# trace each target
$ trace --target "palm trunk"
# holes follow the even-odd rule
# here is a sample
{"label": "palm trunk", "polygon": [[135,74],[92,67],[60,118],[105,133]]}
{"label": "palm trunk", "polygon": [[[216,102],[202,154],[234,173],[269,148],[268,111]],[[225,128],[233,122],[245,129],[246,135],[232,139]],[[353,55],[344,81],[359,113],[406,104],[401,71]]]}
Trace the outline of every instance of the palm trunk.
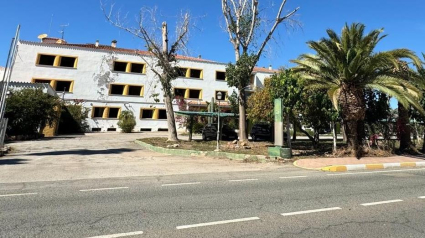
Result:
{"label": "palm trunk", "polygon": [[359,89],[354,86],[346,85],[342,85],[341,92],[339,97],[339,101],[341,105],[342,114],[344,125],[344,129],[347,136],[347,140],[348,148],[354,156],[359,159],[361,158],[363,151],[363,147],[361,143],[361,136],[363,136],[364,132],[362,132],[364,129],[362,122],[365,116],[365,109],[364,94],[362,89]]}
{"label": "palm trunk", "polygon": [[404,152],[404,151],[409,149],[412,145],[411,136],[410,138],[411,132],[411,130],[409,122],[409,113],[408,111],[402,104],[398,103],[398,130],[400,142],[400,146],[399,148],[400,152]]}
{"label": "palm trunk", "polygon": [[178,138],[177,133],[175,120],[174,116],[174,112],[173,108],[171,95],[164,90],[165,103],[167,116],[168,132],[168,141],[178,141]]}

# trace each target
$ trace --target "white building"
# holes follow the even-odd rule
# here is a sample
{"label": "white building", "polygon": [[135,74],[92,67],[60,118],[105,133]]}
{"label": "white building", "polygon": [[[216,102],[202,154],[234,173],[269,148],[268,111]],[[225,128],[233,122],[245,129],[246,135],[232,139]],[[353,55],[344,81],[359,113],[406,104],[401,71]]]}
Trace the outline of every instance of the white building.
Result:
{"label": "white building", "polygon": [[[19,41],[18,46],[18,51],[11,81],[39,83],[49,83],[65,101],[82,101],[85,107],[90,107],[90,112],[88,121],[91,131],[118,131],[117,123],[120,112],[124,110],[130,110],[134,113],[137,123],[134,131],[154,130],[167,130],[166,116],[160,84],[149,66],[150,59],[145,52],[128,49],[118,48],[115,40],[109,45],[101,45],[97,42],[93,44],[73,44],[54,38],[44,38],[41,42]],[[177,65],[182,68],[182,76],[172,82],[175,95],[183,96],[193,106],[206,106],[205,101],[210,101],[219,90],[229,95],[236,89],[228,87],[225,78],[225,64],[199,58],[178,56]],[[269,68],[255,68],[252,79],[253,87],[262,87],[264,79],[272,75],[275,71]],[[174,104],[174,109],[178,111],[178,106]],[[226,101],[221,104],[226,106]]]}

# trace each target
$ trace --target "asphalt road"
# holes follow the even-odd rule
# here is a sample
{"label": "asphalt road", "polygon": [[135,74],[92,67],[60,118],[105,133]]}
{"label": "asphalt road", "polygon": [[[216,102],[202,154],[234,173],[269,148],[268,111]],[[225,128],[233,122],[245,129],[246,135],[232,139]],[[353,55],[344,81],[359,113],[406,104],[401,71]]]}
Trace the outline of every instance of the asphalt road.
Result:
{"label": "asphalt road", "polygon": [[118,237],[425,237],[425,169],[346,173],[342,174],[300,170],[295,168],[283,171],[263,172],[226,173],[149,177],[139,177],[27,183],[0,184],[0,237],[101,237],[105,238]]}

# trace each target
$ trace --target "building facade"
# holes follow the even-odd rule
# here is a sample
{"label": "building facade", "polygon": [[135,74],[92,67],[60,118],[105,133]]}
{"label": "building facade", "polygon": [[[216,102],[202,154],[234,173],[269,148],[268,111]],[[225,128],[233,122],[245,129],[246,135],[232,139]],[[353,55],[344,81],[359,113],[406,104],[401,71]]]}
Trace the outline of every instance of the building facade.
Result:
{"label": "building facade", "polygon": [[[93,44],[70,44],[63,40],[52,38],[43,38],[41,42],[19,41],[18,46],[18,53],[12,75],[12,81],[39,83],[49,83],[61,98],[71,103],[78,102],[90,109],[88,121],[91,131],[119,131],[117,124],[120,113],[124,110],[129,110],[133,112],[136,118],[136,123],[135,131],[148,131],[167,130],[165,107],[162,96],[161,85],[151,69],[152,59],[147,52],[121,48],[116,47],[118,42],[114,41],[109,45],[101,45],[97,42]],[[206,107],[206,101],[211,101],[218,91],[226,95],[230,94],[237,89],[228,87],[225,75],[225,68],[226,64],[195,57],[178,56],[176,66],[180,67],[181,76],[172,81],[175,96],[185,97],[191,106]],[[255,68],[251,81],[252,85],[250,89],[262,86],[265,78],[270,77],[275,71],[269,68]],[[226,97],[223,97],[222,107],[227,106]],[[174,103],[174,110],[178,110],[178,106]]]}

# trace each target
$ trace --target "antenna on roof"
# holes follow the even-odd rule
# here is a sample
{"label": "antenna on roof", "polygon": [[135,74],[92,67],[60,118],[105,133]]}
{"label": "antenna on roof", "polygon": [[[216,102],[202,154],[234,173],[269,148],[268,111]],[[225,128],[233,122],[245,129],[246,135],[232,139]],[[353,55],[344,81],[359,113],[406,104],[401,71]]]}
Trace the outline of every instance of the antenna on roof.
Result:
{"label": "antenna on roof", "polygon": [[37,38],[41,40],[42,43],[43,39],[47,37],[49,35],[45,34],[40,34]]}
{"label": "antenna on roof", "polygon": [[68,27],[69,26],[69,22],[68,24],[60,25],[61,29],[62,30],[58,32],[61,33],[61,39],[63,40],[64,39],[65,27]]}

